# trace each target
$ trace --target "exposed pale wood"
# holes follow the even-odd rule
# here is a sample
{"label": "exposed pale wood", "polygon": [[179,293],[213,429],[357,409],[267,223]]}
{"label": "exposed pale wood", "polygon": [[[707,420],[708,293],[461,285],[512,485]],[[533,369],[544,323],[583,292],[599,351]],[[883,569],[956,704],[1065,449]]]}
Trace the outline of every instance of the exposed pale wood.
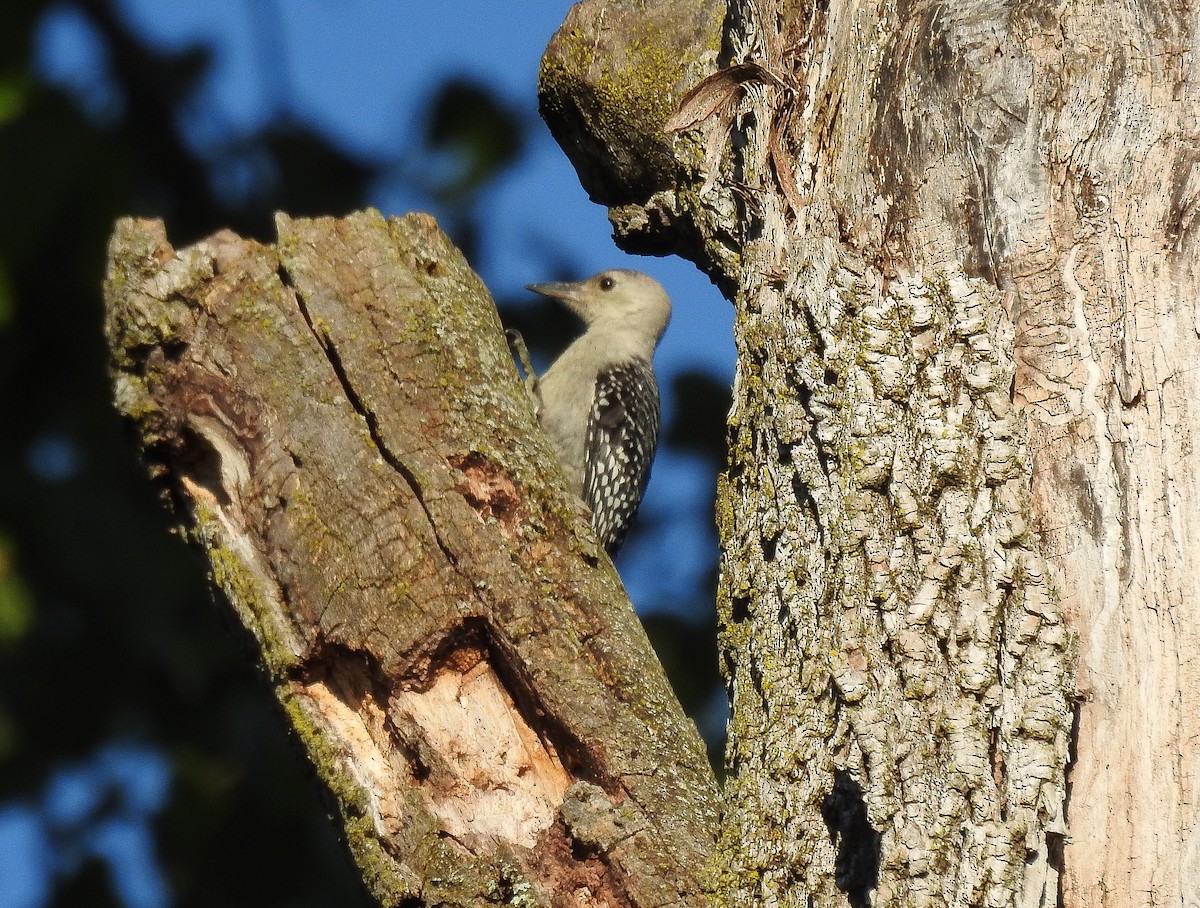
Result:
{"label": "exposed pale wood", "polygon": [[[726,18],[727,72],[689,89],[664,76],[657,84],[683,107],[673,119],[676,187],[610,203],[618,238],[635,248],[677,251],[698,261],[736,300],[739,365],[731,423],[732,463],[718,502],[723,537],[722,638],[734,707],[719,897],[732,904],[864,904],[872,887],[877,905],[1200,905],[1198,608],[1198,342],[1196,217],[1200,139],[1195,4],[794,2],[734,0]],[[579,4],[543,67],[543,95],[552,98],[565,70],[590,104],[575,124],[555,128],[579,167],[597,170],[628,158],[627,140],[598,126],[621,114],[598,88],[638,33],[637,5],[612,0]],[[564,47],[597,36],[585,68]],[[872,878],[873,831],[880,835],[878,886]],[[671,136],[658,126],[642,144]]]}
{"label": "exposed pale wood", "polygon": [[701,743],[673,696],[610,564],[556,470],[513,367],[490,296],[430,218],[417,215],[390,221],[368,211],[341,220],[278,218],[279,242],[269,247],[224,232],[187,249],[174,250],[159,222],[122,220],[111,242],[106,320],[118,405],[137,427],[148,466],[190,537],[206,549],[216,581],[258,643],[273,687],[342,815],[351,849],[373,894],[385,905],[674,906],[702,904],[697,877],[711,851],[715,790]]}

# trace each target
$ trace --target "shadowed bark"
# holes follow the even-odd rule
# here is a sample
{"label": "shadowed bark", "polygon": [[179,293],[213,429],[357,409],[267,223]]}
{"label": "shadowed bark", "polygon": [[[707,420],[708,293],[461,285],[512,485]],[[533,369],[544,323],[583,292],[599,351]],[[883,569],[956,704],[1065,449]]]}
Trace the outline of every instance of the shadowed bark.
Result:
{"label": "shadowed bark", "polygon": [[371,211],[339,220],[277,218],[279,241],[270,247],[223,232],[187,249],[173,250],[157,221],[120,221],[110,245],[106,321],[118,406],[136,427],[147,465],[190,539],[205,549],[216,581],[259,646],[270,682],[341,814],[351,849],[372,894],[384,905],[699,905],[697,875],[712,849],[714,786],[696,730],[683,716],[610,564],[560,477],[519,383],[489,294],[428,216],[389,220]]}

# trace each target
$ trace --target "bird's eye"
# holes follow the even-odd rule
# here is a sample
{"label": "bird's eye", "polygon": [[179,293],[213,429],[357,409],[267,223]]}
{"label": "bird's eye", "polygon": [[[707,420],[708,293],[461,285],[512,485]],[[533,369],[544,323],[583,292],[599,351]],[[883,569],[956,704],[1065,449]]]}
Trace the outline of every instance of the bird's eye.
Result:
{"label": "bird's eye", "polygon": [[615,285],[614,279],[606,276],[599,281],[599,286],[601,290],[607,291],[612,289]]}

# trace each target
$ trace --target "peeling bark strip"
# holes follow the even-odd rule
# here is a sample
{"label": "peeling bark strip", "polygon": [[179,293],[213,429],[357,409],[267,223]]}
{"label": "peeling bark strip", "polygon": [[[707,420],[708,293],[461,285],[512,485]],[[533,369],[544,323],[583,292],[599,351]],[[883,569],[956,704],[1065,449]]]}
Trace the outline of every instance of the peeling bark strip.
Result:
{"label": "peeling bark strip", "polygon": [[[633,248],[675,251],[696,260],[736,301],[739,362],[731,421],[732,461],[717,504],[725,550],[720,608],[733,715],[719,896],[736,905],[860,905],[873,888],[875,905],[1200,905],[1200,759],[1200,570],[1200,369],[1196,212],[1200,189],[1200,22],[1194,4],[731,0],[726,12],[721,73],[703,67],[707,38],[681,54],[696,77],[681,88],[668,69],[650,81],[677,110],[631,140],[609,125],[624,116],[602,89],[633,47],[649,59],[642,5],[628,0],[590,0],[575,7],[542,64],[543,110],[589,185],[606,187],[617,237]],[[632,181],[633,195],[612,188],[640,148],[654,150],[658,182]],[[697,2],[691,14],[669,3],[683,35],[712,7]],[[673,188],[664,190],[662,153],[674,130]],[[580,109],[554,104],[569,86]]]}
{"label": "peeling bark strip", "polygon": [[139,430],[146,462],[191,537],[207,551],[215,580],[258,641],[276,693],[340,808],[351,848],[373,894],[385,905],[513,903],[523,905],[676,906],[701,904],[696,876],[712,848],[714,785],[698,737],[676,702],[610,564],[581,523],[534,422],[486,290],[428,216],[387,221],[369,211],[340,220],[278,218],[279,242],[269,247],[224,232],[179,252],[170,247],[160,222],[120,221],[110,247],[106,331],[113,356],[117,405]]}

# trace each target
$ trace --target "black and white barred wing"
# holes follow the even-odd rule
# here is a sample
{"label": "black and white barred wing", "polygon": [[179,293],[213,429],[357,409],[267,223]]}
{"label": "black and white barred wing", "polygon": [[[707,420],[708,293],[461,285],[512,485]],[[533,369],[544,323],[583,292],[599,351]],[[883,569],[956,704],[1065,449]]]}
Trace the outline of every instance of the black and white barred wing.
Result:
{"label": "black and white barred wing", "polygon": [[648,482],[659,431],[660,407],[657,384],[650,363],[637,358],[629,363],[609,368],[598,375],[587,431],[584,484],[586,502],[591,509],[593,530],[612,556],[616,554],[635,516]]}

